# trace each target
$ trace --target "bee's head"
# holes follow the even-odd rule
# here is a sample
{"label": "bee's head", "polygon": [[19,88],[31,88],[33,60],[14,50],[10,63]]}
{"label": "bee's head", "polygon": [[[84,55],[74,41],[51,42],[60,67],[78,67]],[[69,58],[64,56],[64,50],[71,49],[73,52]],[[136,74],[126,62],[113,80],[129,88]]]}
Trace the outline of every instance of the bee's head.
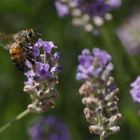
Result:
{"label": "bee's head", "polygon": [[28,46],[30,44],[34,44],[35,43],[37,39],[37,35],[34,31],[33,29],[27,29],[25,30],[24,30],[18,33],[18,35],[16,40],[17,40],[23,45]]}
{"label": "bee's head", "polygon": [[27,29],[26,32],[26,36],[29,41],[34,39],[35,37],[35,33],[33,29]]}

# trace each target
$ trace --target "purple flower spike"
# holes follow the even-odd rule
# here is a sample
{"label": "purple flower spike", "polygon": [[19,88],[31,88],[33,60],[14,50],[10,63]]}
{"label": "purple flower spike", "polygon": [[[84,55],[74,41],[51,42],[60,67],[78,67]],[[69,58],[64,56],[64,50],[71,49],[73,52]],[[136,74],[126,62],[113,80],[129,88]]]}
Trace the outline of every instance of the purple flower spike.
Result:
{"label": "purple flower spike", "polygon": [[131,86],[132,90],[131,88],[130,93],[134,101],[140,103],[140,77],[139,75],[133,83],[131,83]]}
{"label": "purple flower spike", "polygon": [[50,116],[46,117],[45,119],[45,117],[41,119],[29,129],[29,133],[31,137],[32,140],[70,140],[70,136],[68,128],[65,123],[60,120],[54,116]]}
{"label": "purple flower spike", "polygon": [[69,15],[72,17],[72,21],[73,25],[78,26],[83,26],[86,31],[91,32],[95,32],[96,35],[99,27],[103,25],[104,21],[111,20],[112,18],[111,11],[114,9],[118,8],[121,4],[121,0],[56,0],[55,5],[57,11],[59,16],[61,17]]}
{"label": "purple flower spike", "polygon": [[[116,125],[116,123],[121,116],[121,114],[119,113],[117,101],[118,101],[116,94],[118,91],[118,89],[115,84],[114,79],[111,75],[111,73],[114,67],[111,61],[111,57],[107,52],[102,50],[98,48],[94,48],[91,53],[87,48],[83,50],[81,55],[78,56],[79,65],[78,65],[76,77],[77,80],[81,80],[83,84],[81,86],[79,90],[79,94],[83,97],[82,102],[85,106],[84,110],[84,114],[86,119],[90,124],[89,129],[90,133],[94,133],[100,135],[103,139],[107,137],[109,135],[118,132],[120,129],[120,127]],[[140,78],[139,81],[140,83]]]}
{"label": "purple flower spike", "polygon": [[34,63],[33,64],[27,60],[26,63],[25,63],[28,69],[28,71],[24,73],[27,78],[27,81],[24,82],[25,86],[24,87],[24,91],[30,94],[33,100],[33,103],[28,106],[29,110],[35,112],[41,112],[46,111],[54,105],[54,100],[57,96],[58,94],[55,88],[55,87],[58,82],[58,74],[62,71],[62,67],[58,62],[60,57],[58,52],[53,52],[52,54],[52,49],[54,49],[57,47],[50,41],[44,41],[40,39],[34,44],[36,45],[32,46],[31,53],[34,57],[33,60]]}

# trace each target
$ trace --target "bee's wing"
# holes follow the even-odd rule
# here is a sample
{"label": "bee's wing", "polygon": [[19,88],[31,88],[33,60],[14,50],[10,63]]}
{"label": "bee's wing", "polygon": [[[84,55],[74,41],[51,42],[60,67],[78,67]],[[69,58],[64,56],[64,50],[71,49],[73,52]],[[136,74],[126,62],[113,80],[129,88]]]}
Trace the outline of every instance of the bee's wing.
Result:
{"label": "bee's wing", "polygon": [[9,49],[11,45],[15,40],[16,36],[16,34],[8,34],[0,33],[0,47],[2,47],[6,49]]}

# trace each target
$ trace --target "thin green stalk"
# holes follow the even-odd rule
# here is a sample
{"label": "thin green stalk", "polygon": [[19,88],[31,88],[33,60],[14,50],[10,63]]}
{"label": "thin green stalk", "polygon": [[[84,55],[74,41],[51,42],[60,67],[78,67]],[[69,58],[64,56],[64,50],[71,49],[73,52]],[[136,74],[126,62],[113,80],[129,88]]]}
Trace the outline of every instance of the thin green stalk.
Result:
{"label": "thin green stalk", "polygon": [[[100,140],[104,140],[104,135],[103,137],[102,133],[104,130],[104,125],[102,113],[104,112],[100,113],[102,112],[98,113],[97,117],[98,119],[99,126],[102,128],[102,132],[100,134]],[[102,106],[102,105],[101,104],[101,106]]]}
{"label": "thin green stalk", "polygon": [[46,52],[44,50],[44,56],[43,57],[44,61],[43,59],[45,65],[46,62],[47,64],[46,56]]}
{"label": "thin green stalk", "polygon": [[100,140],[104,140],[104,136],[103,138],[102,134],[100,134]]}
{"label": "thin green stalk", "polygon": [[[102,117],[100,113],[98,116],[98,120],[100,127],[103,127],[103,123]],[[104,140],[104,138],[102,134],[102,131],[100,134],[100,140]],[[103,129],[104,129],[105,128],[103,128]]]}
{"label": "thin green stalk", "polygon": [[27,109],[21,113],[13,120],[9,122],[0,128],[0,133],[1,133],[14,124],[16,123],[14,122],[16,122],[24,117],[30,113],[31,112]]}

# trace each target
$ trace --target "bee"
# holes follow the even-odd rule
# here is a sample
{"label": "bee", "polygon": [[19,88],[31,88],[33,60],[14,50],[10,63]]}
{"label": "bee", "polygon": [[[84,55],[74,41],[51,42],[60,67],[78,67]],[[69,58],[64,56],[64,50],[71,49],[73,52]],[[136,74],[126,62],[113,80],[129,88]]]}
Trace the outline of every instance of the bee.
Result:
{"label": "bee", "polygon": [[12,41],[12,43],[5,45],[4,48],[9,50],[9,53],[12,61],[19,70],[24,71],[26,68],[25,62],[26,60],[30,61],[34,66],[34,59],[32,54],[31,53],[32,47],[35,43],[37,39],[36,40],[36,35],[33,29],[25,29],[27,30],[23,30],[17,33],[12,35],[8,35],[1,33],[0,34],[0,40],[5,41],[6,39],[10,41],[11,43]]}

